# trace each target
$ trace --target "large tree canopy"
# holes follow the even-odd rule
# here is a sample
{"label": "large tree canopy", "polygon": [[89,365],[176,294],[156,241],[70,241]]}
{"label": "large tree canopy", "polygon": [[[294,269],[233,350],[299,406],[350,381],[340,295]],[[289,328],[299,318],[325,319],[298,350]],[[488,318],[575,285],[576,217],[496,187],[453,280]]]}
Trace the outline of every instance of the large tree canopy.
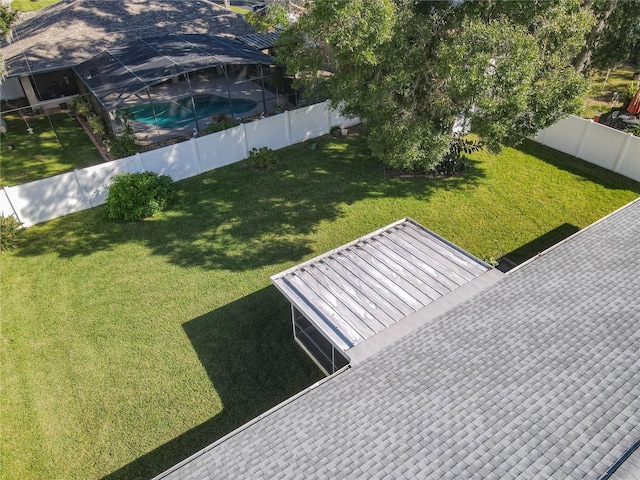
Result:
{"label": "large tree canopy", "polygon": [[315,0],[308,10],[283,35],[278,54],[303,87],[319,91],[347,114],[357,116],[370,128],[369,138],[373,153],[389,165],[400,168],[429,168],[450,150],[455,120],[463,117],[490,146],[497,148],[531,134],[580,108],[579,97],[586,87],[584,80],[572,69],[571,62],[583,45],[585,36],[594,20],[590,10],[581,8],[578,0],[483,2],[408,0]]}

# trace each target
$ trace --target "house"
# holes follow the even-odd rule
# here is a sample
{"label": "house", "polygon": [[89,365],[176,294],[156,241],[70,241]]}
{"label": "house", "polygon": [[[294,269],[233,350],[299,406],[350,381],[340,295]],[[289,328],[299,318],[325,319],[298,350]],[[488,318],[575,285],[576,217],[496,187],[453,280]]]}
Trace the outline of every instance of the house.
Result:
{"label": "house", "polygon": [[234,36],[251,34],[255,30],[239,15],[224,9],[210,0],[133,0],[123,1],[101,0],[62,0],[55,4],[34,12],[22,14],[12,29],[13,35],[11,43],[1,40],[0,52],[6,63],[7,77],[2,83],[0,95],[3,100],[14,101],[25,98],[27,104],[34,108],[49,109],[64,103],[79,93],[72,68],[110,48],[143,38],[163,36],[174,34],[198,34]]}
{"label": "house", "polygon": [[[230,478],[239,479],[268,478],[393,478],[400,479],[489,478],[628,479],[640,476],[640,245],[640,198],[480,288],[476,292],[435,313],[428,311],[447,294],[397,321],[397,326],[408,320],[413,324],[356,364],[344,366],[328,377],[157,476],[158,480]],[[295,270],[273,278],[275,283],[286,277]],[[466,282],[472,284],[490,269]],[[482,270],[482,263],[465,258]]]}

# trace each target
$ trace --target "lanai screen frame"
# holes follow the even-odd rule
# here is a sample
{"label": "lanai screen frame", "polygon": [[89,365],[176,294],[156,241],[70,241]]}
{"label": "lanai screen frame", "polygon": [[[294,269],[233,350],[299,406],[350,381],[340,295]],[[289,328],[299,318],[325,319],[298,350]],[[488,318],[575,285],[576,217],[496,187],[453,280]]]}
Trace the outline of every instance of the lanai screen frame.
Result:
{"label": "lanai screen frame", "polygon": [[[153,97],[159,95],[156,91],[169,82],[187,85],[179,92],[168,91],[163,101],[177,103],[177,99],[190,98],[194,122],[198,131],[204,127],[198,120],[194,96],[198,94],[198,89],[193,83],[193,75],[215,69],[220,78],[224,77],[225,92],[231,108],[232,96],[230,86],[248,82],[259,82],[262,99],[262,111],[268,112],[267,103],[270,99],[265,94],[265,82],[275,65],[274,58],[231,38],[198,34],[170,35],[137,39],[122,46],[110,48],[73,68],[84,89],[100,112],[112,132],[116,134],[123,133],[125,122],[114,113],[132,105],[150,105],[158,135],[161,129],[156,116]],[[236,82],[231,80],[232,71],[239,68],[251,73],[244,80]]]}

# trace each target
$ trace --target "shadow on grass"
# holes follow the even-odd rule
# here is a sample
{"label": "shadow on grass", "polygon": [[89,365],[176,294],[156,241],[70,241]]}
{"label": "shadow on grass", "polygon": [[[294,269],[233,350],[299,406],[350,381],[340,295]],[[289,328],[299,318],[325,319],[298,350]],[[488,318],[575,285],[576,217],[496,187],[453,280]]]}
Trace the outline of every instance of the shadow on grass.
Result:
{"label": "shadow on grass", "polygon": [[316,148],[312,150],[308,144],[301,144],[279,151],[280,167],[267,173],[254,172],[242,162],[177,183],[178,193],[173,205],[165,212],[152,219],[126,224],[113,222],[107,219],[102,207],[51,222],[54,228],[61,230],[61,236],[42,243],[35,235],[20,249],[20,255],[36,255],[45,250],[53,250],[63,257],[86,255],[129,241],[143,242],[155,253],[178,265],[240,271],[276,263],[299,260],[312,252],[310,237],[321,222],[332,221],[344,215],[351,204],[367,198],[397,198],[412,197],[425,201],[434,191],[458,188],[475,183],[485,173],[480,169],[473,170],[461,178],[391,178],[383,175],[378,162],[370,157],[363,137],[332,140],[330,136],[314,140]]}
{"label": "shadow on grass", "polygon": [[105,477],[106,480],[122,480],[136,478],[150,478],[162,472],[277,404],[321,379],[323,375],[312,362],[293,341],[291,328],[289,304],[275,288],[270,286],[184,324],[183,327],[223,404],[223,411],[202,424],[190,430]]}
{"label": "shadow on grass", "polygon": [[573,224],[565,223],[557,227],[505,255],[508,260],[516,265],[520,264],[544,251],[572,235],[581,229]]}
{"label": "shadow on grass", "polygon": [[538,143],[532,140],[525,140],[523,143],[515,147],[517,150],[540,159],[549,164],[557,168],[568,172],[583,178],[585,181],[589,181],[609,189],[619,190],[624,189],[640,194],[640,183],[604,168],[551,148]]}

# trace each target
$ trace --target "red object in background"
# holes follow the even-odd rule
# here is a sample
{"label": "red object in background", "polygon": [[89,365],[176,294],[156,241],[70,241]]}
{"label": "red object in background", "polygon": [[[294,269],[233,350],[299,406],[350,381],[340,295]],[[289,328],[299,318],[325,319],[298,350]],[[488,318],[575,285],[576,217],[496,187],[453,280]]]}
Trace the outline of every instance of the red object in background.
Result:
{"label": "red object in background", "polygon": [[633,115],[637,115],[640,111],[640,89],[638,89],[626,109],[627,111]]}

